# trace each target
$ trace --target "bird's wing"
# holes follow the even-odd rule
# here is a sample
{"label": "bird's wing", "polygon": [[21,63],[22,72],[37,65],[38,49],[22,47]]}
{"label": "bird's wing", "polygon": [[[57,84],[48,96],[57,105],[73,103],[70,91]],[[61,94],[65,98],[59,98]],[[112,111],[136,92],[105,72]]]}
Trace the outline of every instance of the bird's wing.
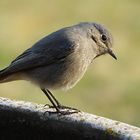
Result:
{"label": "bird's wing", "polygon": [[13,61],[12,62],[5,70],[6,73],[9,74],[17,72],[22,71],[33,69],[37,67],[39,67],[46,66],[61,60],[62,59],[63,59],[73,52],[75,47],[74,46],[68,39],[63,39],[53,40],[48,42],[46,38],[46,42],[45,39],[45,38],[42,40],[41,40],[32,47],[27,50],[20,55]]}

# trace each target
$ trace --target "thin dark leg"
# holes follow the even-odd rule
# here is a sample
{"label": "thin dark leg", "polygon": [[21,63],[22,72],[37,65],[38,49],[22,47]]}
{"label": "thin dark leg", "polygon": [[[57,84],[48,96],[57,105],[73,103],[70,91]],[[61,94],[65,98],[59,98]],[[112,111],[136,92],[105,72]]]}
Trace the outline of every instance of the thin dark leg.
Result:
{"label": "thin dark leg", "polygon": [[47,89],[46,89],[50,96],[53,98],[59,108],[61,105],[51,92]]}
{"label": "thin dark leg", "polygon": [[41,88],[42,92],[43,91],[50,101],[55,109],[56,109],[57,112],[61,112],[60,111],[57,106],[56,106],[54,102],[48,93],[48,89],[47,92],[45,89]]}
{"label": "thin dark leg", "polygon": [[[48,98],[49,99],[53,106],[51,106],[49,107],[55,108],[57,112],[62,114],[65,115],[76,113],[80,112],[80,110],[74,108],[61,105],[58,101],[48,89],[41,88],[41,89],[45,94]],[[60,109],[69,109],[74,110],[76,111],[69,112],[69,110],[65,111],[60,111]]]}
{"label": "thin dark leg", "polygon": [[53,98],[56,103],[58,108],[65,109],[69,109],[76,110],[77,112],[81,112],[79,110],[74,108],[62,105],[61,105],[51,92],[47,89],[46,89],[49,95]]}

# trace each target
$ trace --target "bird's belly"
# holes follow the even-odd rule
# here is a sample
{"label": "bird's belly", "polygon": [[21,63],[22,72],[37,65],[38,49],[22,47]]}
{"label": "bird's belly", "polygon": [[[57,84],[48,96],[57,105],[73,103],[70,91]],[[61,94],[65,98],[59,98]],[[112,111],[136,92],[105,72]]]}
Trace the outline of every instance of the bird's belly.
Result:
{"label": "bird's belly", "polygon": [[76,84],[83,76],[87,68],[87,66],[83,65],[78,66],[78,64],[74,65],[76,64],[72,64],[72,66],[68,65],[70,66],[67,68],[68,69],[64,71],[62,75],[64,76],[60,76],[59,83],[59,87],[65,90],[69,89],[76,85]]}
{"label": "bird's belly", "polygon": [[67,89],[71,88],[81,79],[84,74],[86,70],[88,65],[85,63],[79,63],[79,61],[75,61],[71,62],[71,61],[69,62],[61,62],[50,65],[45,67],[41,67],[29,72],[28,75],[30,75],[31,78],[33,82],[35,82],[41,86],[50,89],[55,89],[59,88],[67,90]]}

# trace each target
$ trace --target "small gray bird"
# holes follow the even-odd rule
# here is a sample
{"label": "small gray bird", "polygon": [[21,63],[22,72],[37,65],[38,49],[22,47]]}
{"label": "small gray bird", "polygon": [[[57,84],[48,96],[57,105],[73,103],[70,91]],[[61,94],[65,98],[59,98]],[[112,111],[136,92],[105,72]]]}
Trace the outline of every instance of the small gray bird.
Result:
{"label": "small gray bird", "polygon": [[66,27],[59,30],[45,37],[39,41],[30,48],[25,51],[20,55],[13,61],[12,61],[10,65],[4,69],[0,71],[0,83],[8,82],[16,80],[28,80],[38,85],[48,98],[52,104],[56,111],[61,113],[61,108],[67,108],[69,107],[62,106],[48,89],[55,89],[59,88],[64,89],[70,89],[82,78],[88,67],[94,59],[101,55],[109,53],[113,58],[117,59],[111,48],[112,48],[112,37],[109,31],[103,26],[99,24],[95,23],[88,22],[84,22],[70,27]]}

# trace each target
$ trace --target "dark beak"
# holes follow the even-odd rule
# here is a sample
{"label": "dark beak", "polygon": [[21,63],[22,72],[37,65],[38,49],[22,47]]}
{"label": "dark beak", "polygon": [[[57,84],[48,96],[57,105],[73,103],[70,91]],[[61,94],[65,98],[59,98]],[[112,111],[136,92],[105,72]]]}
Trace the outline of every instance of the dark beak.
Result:
{"label": "dark beak", "polygon": [[117,60],[117,58],[113,51],[109,48],[108,50],[108,54],[110,54],[113,58]]}

